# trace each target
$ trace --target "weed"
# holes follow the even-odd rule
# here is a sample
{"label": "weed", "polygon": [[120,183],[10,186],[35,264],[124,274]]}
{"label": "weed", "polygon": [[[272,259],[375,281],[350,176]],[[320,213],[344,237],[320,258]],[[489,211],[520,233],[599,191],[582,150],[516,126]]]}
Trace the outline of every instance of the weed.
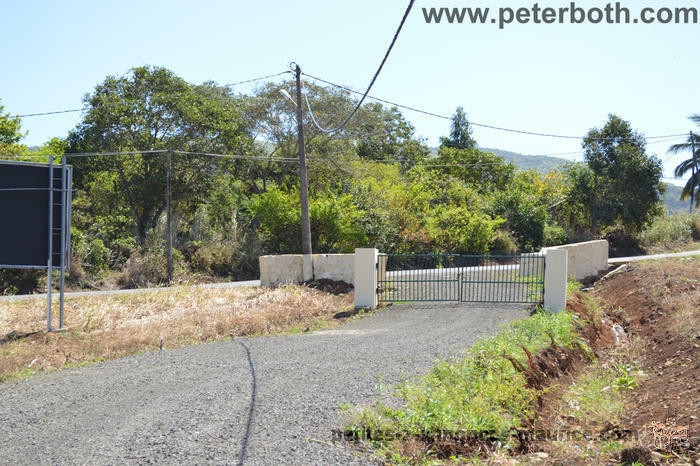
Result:
{"label": "weed", "polygon": [[338,409],[342,412],[344,412],[349,411],[353,409],[353,405],[349,403],[341,403],[338,405]]}
{"label": "weed", "polygon": [[613,440],[610,440],[605,442],[601,445],[600,450],[601,454],[605,454],[616,453],[620,451],[626,447],[622,444]]}
{"label": "weed", "polygon": [[520,344],[533,353],[549,345],[548,332],[560,346],[571,346],[576,339],[573,316],[568,313],[554,314],[541,312],[515,322],[500,334],[480,341],[469,349],[465,358],[455,361],[437,362],[428,375],[414,382],[407,382],[399,386],[395,393],[404,403],[404,407],[397,409],[379,403],[374,407],[361,410],[354,422],[347,427],[349,433],[384,444],[392,439],[441,435],[495,436],[505,440],[533,411],[533,402],[537,396],[536,390],[527,387],[525,376],[514,369],[513,364],[503,357],[506,353],[525,365],[527,360]]}
{"label": "weed", "polygon": [[700,239],[700,215],[696,214],[678,214],[670,216],[657,218],[649,228],[640,234],[640,238],[642,246],[659,246],[670,245],[679,242],[689,242],[695,240]]}
{"label": "weed", "polygon": [[636,374],[632,373],[632,368],[630,364],[619,364],[617,368],[620,374],[614,381],[614,385],[619,391],[631,389],[638,385]]}

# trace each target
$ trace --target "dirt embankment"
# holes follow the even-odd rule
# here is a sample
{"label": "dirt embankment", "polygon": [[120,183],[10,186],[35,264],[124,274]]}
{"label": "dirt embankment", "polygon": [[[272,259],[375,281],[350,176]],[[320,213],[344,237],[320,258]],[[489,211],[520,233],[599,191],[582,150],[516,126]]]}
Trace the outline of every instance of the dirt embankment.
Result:
{"label": "dirt embankment", "polygon": [[[567,309],[580,317],[582,336],[590,345],[596,356],[596,364],[578,364],[562,378],[555,374],[541,385],[551,387],[543,394],[531,429],[540,432],[585,432],[589,436],[567,441],[550,438],[522,443],[520,459],[545,458],[545,462],[553,464],[589,464],[593,463],[652,464],[687,463],[700,464],[700,423],[697,416],[700,411],[700,363],[700,260],[696,258],[640,263],[624,266],[605,278],[597,281],[588,295],[576,296],[568,302]],[[574,414],[586,400],[605,390],[614,391],[615,375],[612,384],[604,383],[594,391],[587,392],[580,386],[587,376],[589,381],[619,366],[634,367],[634,379],[620,377],[617,382],[633,381],[629,388],[621,391],[619,415],[594,419]]]}
{"label": "dirt embankment", "polygon": [[[687,436],[691,452],[698,453],[700,436],[700,423],[697,416],[700,411],[700,320],[700,260],[690,258],[684,260],[664,261],[626,266],[624,271],[597,284],[594,293],[607,308],[607,312],[620,321],[631,337],[638,337],[639,348],[636,352],[640,363],[647,375],[635,389],[627,405],[628,413],[624,421],[625,427],[635,429],[657,423],[677,427],[679,436]],[[687,435],[681,430],[687,427]]]}

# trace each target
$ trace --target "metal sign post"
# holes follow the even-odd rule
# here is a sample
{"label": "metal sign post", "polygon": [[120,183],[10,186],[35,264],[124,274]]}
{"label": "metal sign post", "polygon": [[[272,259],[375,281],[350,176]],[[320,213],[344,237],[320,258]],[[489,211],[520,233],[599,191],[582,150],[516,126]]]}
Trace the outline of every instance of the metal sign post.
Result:
{"label": "metal sign post", "polygon": [[67,235],[66,224],[67,212],[66,208],[67,194],[67,173],[66,158],[63,154],[61,171],[62,175],[61,184],[61,205],[62,209],[61,216],[61,245],[60,252],[61,256],[60,263],[60,278],[59,291],[60,295],[59,316],[59,330],[63,330],[64,326],[64,294],[65,280],[66,258],[66,245]]}
{"label": "metal sign post", "polygon": [[53,156],[49,157],[48,210],[48,244],[47,267],[47,333],[52,330],[51,324],[52,312],[52,295],[53,279],[52,275],[53,243],[53,200],[54,186]]}
{"label": "metal sign post", "polygon": [[[0,230],[0,268],[35,269],[47,269],[47,302],[46,319],[47,331],[62,330],[64,326],[64,302],[65,274],[70,262],[70,234],[72,187],[72,167],[66,164],[66,156],[62,157],[60,166],[56,165],[52,155],[47,163],[37,163],[20,161],[0,160],[0,215],[4,218],[12,218],[13,222]],[[59,322],[55,330],[52,325],[53,283],[54,268],[60,273],[59,291],[60,295]]]}

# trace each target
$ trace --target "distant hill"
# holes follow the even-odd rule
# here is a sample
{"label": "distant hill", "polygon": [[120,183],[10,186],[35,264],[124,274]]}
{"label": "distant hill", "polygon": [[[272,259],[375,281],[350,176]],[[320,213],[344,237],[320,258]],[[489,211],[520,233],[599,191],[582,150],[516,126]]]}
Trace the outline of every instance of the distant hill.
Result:
{"label": "distant hill", "polygon": [[493,153],[513,163],[519,168],[525,170],[534,169],[542,173],[546,173],[553,170],[562,168],[569,161],[565,159],[555,157],[540,155],[527,155],[503,150],[490,148],[480,148],[480,150]]}
{"label": "distant hill", "polygon": [[[519,168],[525,170],[534,169],[542,173],[547,173],[552,170],[561,168],[569,161],[565,159],[541,155],[527,155],[498,149],[479,147],[480,150],[498,155],[506,160],[511,162]],[[438,148],[434,147],[430,149],[432,154],[436,156]]]}
{"label": "distant hill", "polygon": [[682,202],[680,200],[680,196],[682,189],[680,186],[667,183],[664,183],[666,187],[666,192],[664,195],[664,203],[669,215],[677,213],[686,213],[689,211],[690,201],[689,199]]}

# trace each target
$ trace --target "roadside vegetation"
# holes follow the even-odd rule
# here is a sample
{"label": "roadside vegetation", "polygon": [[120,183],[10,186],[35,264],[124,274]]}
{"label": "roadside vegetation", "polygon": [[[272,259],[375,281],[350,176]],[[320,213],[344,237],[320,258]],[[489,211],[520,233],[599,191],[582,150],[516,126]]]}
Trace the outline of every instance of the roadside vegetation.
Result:
{"label": "roadside vegetation", "polygon": [[0,381],[31,375],[37,372],[121,357],[148,351],[172,348],[235,337],[304,332],[335,325],[334,314],[352,308],[352,293],[335,295],[304,286],[289,285],[272,289],[262,288],[222,288],[178,287],[149,292],[140,292],[127,295],[70,297],[65,300],[65,332],[45,333],[45,300],[38,299],[0,304],[0,359]]}
{"label": "roadside vegetation", "polygon": [[533,363],[532,355],[551,345],[582,349],[585,344],[576,334],[573,314],[567,313],[554,314],[539,312],[533,316],[514,322],[507,329],[496,336],[484,339],[470,348],[463,359],[438,363],[424,379],[408,382],[398,388],[396,395],[402,402],[402,407],[395,408],[382,404],[361,411],[356,421],[347,427],[351,436],[380,443],[390,443],[394,440],[420,439],[427,441],[436,437],[457,442],[460,438],[480,440],[501,440],[506,444],[517,429],[522,428],[527,419],[532,416],[539,394],[537,384],[526,369]]}
{"label": "roadside vegetation", "polygon": [[[74,197],[72,223],[72,258],[68,284],[73,289],[131,288],[166,284],[166,154],[138,153],[147,150],[175,150],[172,160],[175,282],[184,283],[258,278],[258,256],[301,251],[295,105],[280,95],[280,89],[294,94],[294,81],[268,82],[247,96],[210,82],[199,85],[187,82],[165,68],[142,66],[120,76],[108,76],[84,97],[84,118],[66,135],[58,135],[39,148],[24,147],[21,123],[0,107],[0,158],[41,162],[64,153],[130,152],[126,155],[75,157],[68,159],[74,170]],[[586,160],[543,173],[518,169],[503,158],[480,149],[473,136],[466,112],[459,106],[437,149],[429,148],[399,109],[372,102],[365,104],[342,131],[329,138],[318,130],[306,113],[305,129],[309,174],[311,231],[314,253],[350,252],[356,247],[373,246],[387,252],[437,252],[466,253],[532,251],[547,246],[607,236],[613,244],[635,239],[663,214],[663,186],[660,160],[646,149],[644,137],[618,115],[603,117],[585,136],[582,145]],[[355,98],[345,90],[308,81],[303,87],[322,125],[342,120],[355,105]],[[46,286],[41,272],[0,270],[0,294],[29,293]],[[232,154],[246,157],[217,157],[210,154]]]}
{"label": "roadside vegetation", "polygon": [[595,283],[592,289],[583,293],[575,282],[569,282],[567,311],[554,315],[540,312],[512,324],[498,335],[484,339],[468,349],[462,358],[437,363],[426,376],[399,384],[393,390],[394,397],[371,406],[345,407],[348,418],[345,438],[395,464],[426,464],[544,462],[548,464],[651,464],[692,463],[700,457],[698,441],[700,425],[693,406],[698,402],[696,381],[700,319],[700,258],[690,258],[646,262],[624,266],[611,276]]}
{"label": "roadside vegetation", "polygon": [[640,244],[651,252],[661,252],[700,249],[700,213],[693,214],[676,214],[671,216],[661,217],[657,218],[649,227],[640,234]]}

